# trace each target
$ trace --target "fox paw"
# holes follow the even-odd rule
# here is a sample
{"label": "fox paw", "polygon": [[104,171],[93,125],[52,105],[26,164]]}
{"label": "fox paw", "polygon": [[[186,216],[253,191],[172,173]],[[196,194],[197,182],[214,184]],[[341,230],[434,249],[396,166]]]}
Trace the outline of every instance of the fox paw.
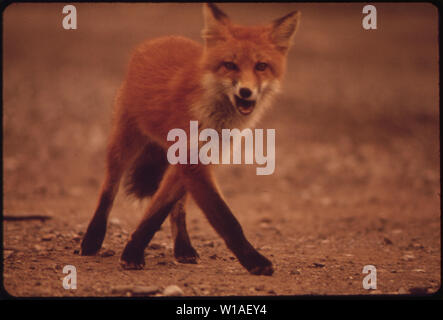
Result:
{"label": "fox paw", "polygon": [[124,250],[120,259],[120,263],[123,269],[130,270],[140,270],[144,268],[145,264],[143,250],[139,250],[139,249],[135,247],[129,242],[126,246]]}
{"label": "fox paw", "polygon": [[102,245],[105,236],[106,230],[106,224],[91,224],[88,228],[86,233],[82,241],[81,246],[81,255],[86,256],[95,255],[100,249]]}
{"label": "fox paw", "polygon": [[256,275],[263,275],[270,276],[272,275],[274,271],[272,265],[272,264],[268,266],[259,266],[253,267],[253,268],[248,270],[251,274]]}
{"label": "fox paw", "polygon": [[190,245],[181,245],[177,244],[174,248],[174,256],[177,262],[185,264],[197,264],[199,257],[199,256],[196,250]]}
{"label": "fox paw", "polygon": [[120,261],[120,265],[121,265],[123,269],[128,270],[140,270],[144,268],[145,263],[138,263],[125,261],[121,259]]}
{"label": "fox paw", "polygon": [[274,270],[271,261],[270,261],[259,253],[255,252],[252,256],[251,254],[246,260],[240,261],[243,266],[248,270],[248,272],[254,275],[263,275],[270,276],[273,274]]}

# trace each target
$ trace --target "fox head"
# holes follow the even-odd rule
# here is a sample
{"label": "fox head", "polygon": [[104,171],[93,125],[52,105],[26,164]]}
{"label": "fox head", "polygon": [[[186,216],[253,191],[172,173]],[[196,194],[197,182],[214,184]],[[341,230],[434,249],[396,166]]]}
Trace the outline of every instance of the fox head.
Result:
{"label": "fox head", "polygon": [[[280,83],[285,70],[286,56],[299,23],[300,15],[298,11],[291,12],[283,17],[263,26],[242,26],[232,23],[226,14],[213,4],[203,4],[204,28],[202,32],[202,36],[205,42],[202,66],[205,73],[203,87],[213,96],[217,96],[219,100],[218,108],[232,108],[228,110],[231,117],[240,121],[234,121],[237,125],[250,124],[250,119],[256,119],[269,104],[272,96],[279,91]],[[228,119],[218,119],[223,122]],[[225,99],[224,103],[219,102]]]}

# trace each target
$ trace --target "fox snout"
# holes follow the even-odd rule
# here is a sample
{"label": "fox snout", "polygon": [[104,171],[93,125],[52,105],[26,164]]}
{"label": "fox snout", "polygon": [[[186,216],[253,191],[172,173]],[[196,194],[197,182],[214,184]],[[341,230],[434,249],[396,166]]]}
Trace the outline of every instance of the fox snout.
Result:
{"label": "fox snout", "polygon": [[234,87],[232,101],[233,99],[233,105],[237,107],[238,111],[243,115],[247,115],[252,113],[258,98],[258,93],[259,91],[257,87],[247,84],[238,81]]}
{"label": "fox snout", "polygon": [[252,100],[256,100],[257,96],[257,89],[239,85],[236,89],[236,93],[240,98],[245,99]]}

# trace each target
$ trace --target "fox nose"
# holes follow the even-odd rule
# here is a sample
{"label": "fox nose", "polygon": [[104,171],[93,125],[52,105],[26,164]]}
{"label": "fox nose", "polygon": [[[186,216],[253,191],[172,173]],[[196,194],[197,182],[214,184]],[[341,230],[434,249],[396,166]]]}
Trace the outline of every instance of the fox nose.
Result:
{"label": "fox nose", "polygon": [[246,88],[241,88],[239,91],[241,98],[249,98],[251,96],[252,92],[250,89]]}

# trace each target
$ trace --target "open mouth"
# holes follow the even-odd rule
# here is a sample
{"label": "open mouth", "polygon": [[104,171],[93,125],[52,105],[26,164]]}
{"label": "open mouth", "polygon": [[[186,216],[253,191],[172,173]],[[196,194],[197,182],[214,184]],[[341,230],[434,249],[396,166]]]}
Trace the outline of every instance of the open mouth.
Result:
{"label": "open mouth", "polygon": [[247,100],[239,98],[237,95],[234,95],[235,101],[236,106],[240,113],[244,115],[246,115],[250,114],[253,110],[255,106],[255,100]]}

